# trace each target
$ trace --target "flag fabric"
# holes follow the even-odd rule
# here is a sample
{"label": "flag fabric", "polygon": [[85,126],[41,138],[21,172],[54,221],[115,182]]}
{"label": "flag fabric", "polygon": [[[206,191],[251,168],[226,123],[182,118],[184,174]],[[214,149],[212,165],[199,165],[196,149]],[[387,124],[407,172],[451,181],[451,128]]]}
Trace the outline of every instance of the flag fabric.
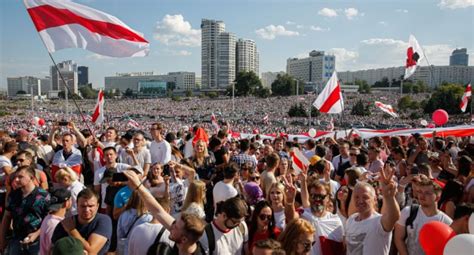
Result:
{"label": "flag fabric", "polygon": [[377,107],[384,112],[392,116],[393,117],[398,117],[398,115],[394,110],[392,106],[387,104],[384,104],[378,101],[375,101],[375,106]]}
{"label": "flag fabric", "polygon": [[46,47],[50,53],[67,48],[82,48],[101,55],[112,57],[142,57],[148,55],[149,49],[149,44],[142,34],[132,29],[116,17],[95,9],[70,1],[48,0],[24,0],[24,3],[31,18]]}
{"label": "flag fabric", "polygon": [[134,120],[130,118],[129,117],[127,124],[127,125],[132,127],[134,128],[138,128],[140,127],[139,123]]}
{"label": "flag fabric", "polygon": [[293,169],[295,169],[297,175],[303,171],[305,171],[305,168],[309,166],[310,162],[309,161],[306,157],[299,149],[295,148],[290,152],[290,156],[292,161],[292,165]]}
{"label": "flag fabric", "polygon": [[411,34],[409,38],[409,43],[407,51],[407,57],[405,67],[405,72],[404,79],[408,78],[415,73],[417,67],[420,63],[423,58],[422,49],[419,44],[415,37]]}
{"label": "flag fabric", "polygon": [[213,126],[215,130],[219,130],[220,128],[216,117],[213,112],[211,115],[211,120],[212,126]]}
{"label": "flag fabric", "polygon": [[334,71],[331,77],[324,88],[318,96],[313,105],[315,107],[322,113],[342,113],[344,106],[342,94],[340,84],[337,77],[337,73]]}
{"label": "flag fabric", "polygon": [[262,119],[265,124],[268,124],[269,120],[269,117],[267,113],[263,118],[264,119]]}
{"label": "flag fabric", "polygon": [[333,131],[334,129],[334,120],[332,116],[327,126],[327,131]]}
{"label": "flag fabric", "polygon": [[104,115],[104,94],[102,90],[99,90],[97,102],[92,115],[92,122],[96,124],[100,124],[105,120]]}
{"label": "flag fabric", "polygon": [[465,112],[467,107],[468,101],[471,97],[472,93],[471,92],[471,84],[468,84],[464,93],[462,97],[461,103],[460,104],[460,108],[462,112]]}

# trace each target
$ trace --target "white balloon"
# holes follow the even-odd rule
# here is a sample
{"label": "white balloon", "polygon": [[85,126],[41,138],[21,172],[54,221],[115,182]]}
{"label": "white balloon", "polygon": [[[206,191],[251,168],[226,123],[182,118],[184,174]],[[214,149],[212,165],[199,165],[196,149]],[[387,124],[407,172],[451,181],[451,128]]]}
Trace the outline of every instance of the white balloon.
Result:
{"label": "white balloon", "polygon": [[473,254],[474,246],[474,235],[470,234],[459,234],[461,235],[457,235],[450,240],[449,240],[444,249],[443,255],[471,255]]}
{"label": "white balloon", "polygon": [[317,132],[316,131],[314,128],[310,128],[308,132],[309,136],[313,138],[316,137]]}
{"label": "white balloon", "polygon": [[469,232],[470,234],[474,234],[474,213],[472,213],[469,219],[469,223],[468,226]]}
{"label": "white balloon", "polygon": [[420,124],[423,126],[427,126],[428,124],[428,122],[424,119],[422,120],[421,120]]}

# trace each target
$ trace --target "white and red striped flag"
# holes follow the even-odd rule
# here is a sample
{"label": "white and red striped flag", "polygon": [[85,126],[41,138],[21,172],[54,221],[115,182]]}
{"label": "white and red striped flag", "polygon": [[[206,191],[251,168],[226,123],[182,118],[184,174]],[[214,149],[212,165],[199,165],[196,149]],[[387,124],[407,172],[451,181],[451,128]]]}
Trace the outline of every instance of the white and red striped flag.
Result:
{"label": "white and red striped flag", "polygon": [[127,125],[132,127],[134,128],[138,128],[140,127],[139,123],[134,120],[130,118],[129,117],[127,124]]}
{"label": "white and red striped flag", "polygon": [[409,39],[407,53],[407,57],[405,67],[405,72],[404,79],[408,78],[415,73],[417,67],[420,63],[423,57],[422,50],[418,42],[414,36],[410,34]]}
{"label": "white and red striped flag", "polygon": [[46,47],[50,53],[67,48],[82,48],[96,53],[101,55],[113,57],[142,57],[148,55],[149,49],[149,44],[142,34],[132,29],[116,17],[95,9],[70,1],[48,0],[24,0],[24,3],[31,18]]}
{"label": "white and red striped flag", "polygon": [[290,152],[290,156],[292,160],[292,166],[294,170],[295,170],[297,175],[308,167],[310,163],[308,159],[306,157],[299,149],[295,148]]}
{"label": "white and red striped flag", "polygon": [[465,112],[467,107],[468,101],[471,97],[472,93],[471,92],[471,84],[469,83],[466,88],[464,94],[463,93],[462,99],[460,104],[460,108],[462,112]]}
{"label": "white and red striped flag", "polygon": [[212,126],[213,126],[215,130],[219,130],[220,128],[216,117],[213,112],[211,115],[211,120]]}
{"label": "white and red striped flag", "polygon": [[262,120],[264,124],[268,124],[269,121],[269,117],[267,113],[263,118]]}
{"label": "white and red striped flag", "polygon": [[104,103],[105,99],[104,98],[104,94],[102,90],[99,90],[97,102],[92,115],[92,122],[96,124],[100,124],[105,120],[104,115]]}
{"label": "white and red striped flag", "polygon": [[331,77],[324,88],[318,96],[313,105],[315,107],[322,113],[342,113],[344,106],[342,94],[340,85],[338,80],[336,71],[334,71]]}
{"label": "white and red striped flag", "polygon": [[398,115],[395,111],[391,105],[380,103],[382,102],[376,101],[375,102],[375,106],[377,107],[384,112],[392,116],[393,117],[398,117]]}

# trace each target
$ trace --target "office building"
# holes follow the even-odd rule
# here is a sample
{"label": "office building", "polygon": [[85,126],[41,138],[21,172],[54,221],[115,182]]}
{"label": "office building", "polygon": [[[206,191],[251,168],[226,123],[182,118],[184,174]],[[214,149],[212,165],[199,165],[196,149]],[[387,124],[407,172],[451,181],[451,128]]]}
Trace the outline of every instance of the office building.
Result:
{"label": "office building", "polygon": [[175,84],[175,90],[177,91],[194,90],[195,88],[196,81],[194,72],[171,72],[167,74],[163,75],[157,75],[152,72],[138,72],[134,73],[117,73],[116,76],[105,77],[105,91],[114,90],[118,90],[123,93],[128,89],[138,92],[139,90],[139,82],[153,81],[172,82]]}
{"label": "office building", "polygon": [[[58,63],[58,67],[71,93],[78,94],[78,68],[76,63],[72,60],[68,60],[60,63]],[[51,90],[57,92],[62,91],[66,91],[64,83],[55,66],[51,66],[50,70],[51,78]]]}
{"label": "office building", "polygon": [[89,83],[89,79],[88,68],[87,66],[79,66],[78,69],[78,85],[80,86],[87,85]]}
{"label": "office building", "polygon": [[455,49],[452,53],[450,57],[450,60],[449,65],[452,66],[468,66],[469,56],[467,53],[467,49],[466,48],[463,48],[459,49]]}
{"label": "office building", "polygon": [[322,86],[324,84],[328,81],[335,69],[335,65],[336,59],[334,55],[328,55],[323,51],[318,51],[312,50],[307,58],[291,58],[287,59],[287,63],[286,70],[288,74],[296,79],[304,82],[313,84],[318,87]]}
{"label": "office building", "polygon": [[17,94],[32,94],[36,96],[41,94],[41,84],[40,79],[30,76],[25,76],[23,77],[7,77],[7,93],[8,97],[12,98],[17,96]]}

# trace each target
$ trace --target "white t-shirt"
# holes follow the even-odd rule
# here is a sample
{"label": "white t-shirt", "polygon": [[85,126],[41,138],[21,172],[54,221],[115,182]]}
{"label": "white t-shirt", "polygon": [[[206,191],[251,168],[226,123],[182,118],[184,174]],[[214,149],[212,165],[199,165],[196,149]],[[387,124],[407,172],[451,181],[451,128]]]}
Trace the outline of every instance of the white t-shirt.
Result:
{"label": "white t-shirt", "polygon": [[[211,223],[214,234],[215,240],[215,249],[212,254],[218,255],[223,254],[242,254],[244,247],[244,243],[248,242],[248,229],[246,223],[242,222],[244,232],[243,234],[240,227],[236,227],[232,229],[228,232],[224,232],[220,230],[213,222]],[[206,233],[204,233],[199,240],[207,255],[209,252],[209,242]]]}
{"label": "white t-shirt", "polygon": [[[103,183],[101,184],[100,181],[102,178],[106,169],[106,166],[104,166],[95,171],[94,174],[94,180],[93,184],[94,186],[101,185],[101,194],[102,199],[101,204],[101,208],[106,208],[105,199],[106,190],[108,186],[108,183]],[[115,168],[116,168],[118,173],[122,172],[126,170],[131,167],[130,165],[122,163],[116,163]]]}
{"label": "white t-shirt", "polygon": [[361,221],[357,221],[358,213],[355,213],[349,217],[346,223],[345,234],[345,241],[348,255],[388,255],[392,236],[392,231],[386,232],[383,228],[381,220],[382,215],[377,213],[372,214],[369,218]]}
{"label": "white t-shirt", "polygon": [[[132,230],[129,236],[128,249],[128,255],[140,255],[147,254],[148,249],[154,242],[158,234],[163,227],[163,225],[156,223],[148,223],[148,222],[136,226]],[[160,242],[168,243],[172,247],[174,246],[174,242],[169,239],[170,232],[167,230],[165,230],[162,235]]]}
{"label": "white t-shirt", "polygon": [[72,186],[67,187],[67,190],[71,192],[71,199],[72,205],[71,207],[66,214],[66,216],[70,216],[78,214],[77,213],[77,197],[80,192],[84,189],[86,188],[85,185],[77,180],[70,185]]}
{"label": "white t-shirt", "polygon": [[5,181],[6,175],[3,169],[3,167],[7,166],[12,167],[12,164],[10,160],[6,157],[2,155],[0,155],[0,193],[5,193],[6,191]]}
{"label": "white t-shirt", "polygon": [[169,143],[165,140],[163,140],[160,142],[152,141],[150,145],[150,149],[151,159],[152,164],[157,163],[157,162],[161,164],[167,164],[171,159],[171,147]]}
{"label": "white t-shirt", "polygon": [[[145,148],[142,148],[139,152],[135,154],[135,156],[138,162],[142,169],[144,169],[145,164],[151,164],[151,155],[149,150]],[[123,163],[125,163],[131,165],[135,165],[131,156],[127,154]]]}
{"label": "white t-shirt", "polygon": [[[417,215],[413,222],[413,228],[409,227],[407,229],[407,236],[406,241],[407,250],[409,254],[424,254],[423,250],[418,240],[420,231],[424,224],[433,221],[437,221],[442,222],[448,225],[450,225],[452,222],[451,218],[441,211],[439,211],[436,215],[429,217],[424,213],[420,206],[418,209]],[[410,212],[410,206],[406,206],[401,212],[400,218],[397,222],[398,225],[405,227],[406,220],[409,216]]]}
{"label": "white t-shirt", "polygon": [[342,157],[342,159],[340,154],[336,156],[332,159],[332,163],[334,167],[334,168],[336,172],[341,165],[342,167],[342,165],[350,160],[350,157],[345,157],[347,158]]}
{"label": "white t-shirt", "polygon": [[317,217],[312,213],[310,208],[305,208],[303,213],[301,216],[302,218],[307,220],[313,225],[316,230],[314,240],[316,241],[311,250],[311,254],[316,255],[322,254],[321,246],[321,242],[325,242],[327,239],[335,241],[341,243],[342,248],[343,236],[343,228],[342,223],[340,219],[337,215],[330,213],[326,213],[326,215],[322,217]]}
{"label": "white t-shirt", "polygon": [[276,212],[274,212],[275,223],[275,227],[276,226],[282,230],[285,228],[286,224],[286,217],[283,209],[282,211]]}
{"label": "white t-shirt", "polygon": [[238,191],[232,186],[234,185],[224,183],[223,181],[220,181],[214,186],[213,190],[213,194],[214,206],[216,209],[216,204],[221,201],[224,201],[230,198],[234,197],[238,195]]}

